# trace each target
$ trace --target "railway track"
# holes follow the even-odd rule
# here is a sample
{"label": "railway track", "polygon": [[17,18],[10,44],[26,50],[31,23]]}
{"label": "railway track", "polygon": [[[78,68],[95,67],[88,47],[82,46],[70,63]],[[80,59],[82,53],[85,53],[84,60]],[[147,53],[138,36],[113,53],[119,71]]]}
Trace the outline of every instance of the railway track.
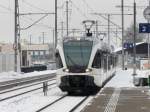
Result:
{"label": "railway track", "polygon": [[[51,110],[49,108],[50,108],[52,107],[50,106],[57,105],[57,103],[61,102],[63,100],[68,98],[70,96],[67,95],[65,95],[61,97],[50,103],[36,111],[37,112],[46,112]],[[70,108],[68,112],[74,112],[78,107],[82,105],[82,103],[86,101],[89,97],[90,96],[86,96],[86,97],[81,98],[79,102],[71,107],[71,110]],[[74,97],[73,97],[73,98],[77,99]],[[48,109],[49,109],[50,110],[46,110]],[[71,102],[73,102],[72,100]],[[65,104],[65,101],[64,102]],[[57,109],[57,106],[56,107]],[[63,109],[62,108],[62,110],[63,110]]]}
{"label": "railway track", "polygon": [[[1,92],[0,93],[1,94],[6,94],[7,93],[16,92],[18,90],[24,89],[34,86],[41,84],[43,84],[41,83],[48,81],[46,82],[57,80],[55,79],[48,79],[50,80],[40,81],[42,82],[32,84],[25,86],[13,89]],[[39,90],[43,88],[43,86],[39,87],[25,91],[26,92],[20,92],[20,93],[5,97],[2,98],[2,95],[1,95],[0,100],[0,102],[3,101],[13,98],[19,96],[29,93],[34,91]],[[54,82],[51,83],[47,85],[50,86],[52,86],[57,84]],[[56,87],[57,86],[55,86],[55,87]]]}
{"label": "railway track", "polygon": [[36,111],[37,112],[41,112],[45,109],[54,104],[66,97],[68,96],[66,95],[63,96],[59,98],[47,105],[43,107]]}
{"label": "railway track", "polygon": [[47,82],[57,80],[55,79],[51,79],[43,81],[42,81],[35,83],[22,86],[16,87],[15,88],[6,90],[0,91],[0,94],[2,94],[14,91],[22,89],[36,85],[40,84],[44,82]]}
{"label": "railway track", "polygon": [[49,74],[37,76],[24,78],[20,79],[13,80],[2,82],[0,82],[0,91],[14,87],[28,84],[35,82],[44,81],[45,80],[54,78],[56,75],[57,74],[52,73],[54,74]]}
{"label": "railway track", "polygon": [[88,99],[88,97],[87,95],[84,99],[79,102],[76,106],[72,108],[69,112],[74,112],[82,103]]}

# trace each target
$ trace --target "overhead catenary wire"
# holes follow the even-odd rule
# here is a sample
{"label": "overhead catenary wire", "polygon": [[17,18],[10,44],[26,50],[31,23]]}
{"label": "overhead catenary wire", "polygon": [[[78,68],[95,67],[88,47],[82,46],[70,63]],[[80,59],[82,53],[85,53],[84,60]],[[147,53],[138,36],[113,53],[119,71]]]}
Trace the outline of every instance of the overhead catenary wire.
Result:
{"label": "overhead catenary wire", "polygon": [[[93,15],[93,12],[95,12],[93,8],[91,7],[90,6],[86,1],[87,0],[82,0],[91,11]],[[108,18],[102,15],[96,14],[105,20],[109,21],[108,20]],[[121,27],[112,21],[110,19],[110,23],[116,26],[121,29]]]}
{"label": "overhead catenary wire", "polygon": [[21,1],[32,8],[34,8],[43,12],[48,12],[48,11],[38,7],[28,2],[26,1],[28,0],[23,0]]}
{"label": "overhead catenary wire", "polygon": [[70,1],[76,9],[80,14],[81,15],[85,18],[88,19],[88,18],[85,13],[83,13],[79,7],[71,0]]}
{"label": "overhead catenary wire", "polygon": [[[82,0],[83,2],[87,7],[87,8],[91,10],[91,12],[89,13],[93,14],[97,15],[107,21],[108,21],[108,18],[101,14],[99,14],[95,13],[97,14],[93,13],[95,12],[91,6],[90,8],[90,5],[85,1],[87,0]],[[109,20],[110,23],[115,26],[119,28],[120,29],[121,29],[123,28],[111,20]],[[120,39],[119,36],[118,38]],[[108,17],[108,14],[107,15]]]}
{"label": "overhead catenary wire", "polygon": [[30,25],[28,27],[24,28],[20,28],[21,30],[25,30],[31,27],[36,24],[43,19],[49,15],[47,14],[45,15]]}
{"label": "overhead catenary wire", "polygon": [[[36,24],[40,21],[38,20],[41,20],[46,17],[47,17],[49,13],[46,14],[45,12],[46,15],[42,16],[41,18],[36,21],[33,20],[33,19],[23,15],[27,15],[25,14],[21,14],[23,18],[25,18],[33,22],[35,23],[33,23],[27,27],[25,28],[21,28],[19,29],[23,30],[27,29],[33,26],[34,25],[38,25],[42,26],[46,28],[47,27],[48,28],[52,28],[48,26],[45,26],[47,25],[40,23],[42,24]],[[9,8],[5,6],[0,4],[0,7],[8,11],[13,14],[14,13],[13,8],[12,10],[9,6]],[[23,20],[25,22],[29,23],[29,21]],[[4,13],[5,15],[5,12],[2,13]],[[30,16],[30,13],[29,14]],[[40,13],[39,12],[39,14],[40,14]],[[41,12],[41,14],[42,14],[42,13]],[[22,19],[21,18],[21,20],[22,20]],[[6,14],[7,12],[8,13],[7,11]]]}
{"label": "overhead catenary wire", "polygon": [[0,7],[8,11],[15,12],[13,11],[12,10],[12,9],[3,5],[0,4]]}

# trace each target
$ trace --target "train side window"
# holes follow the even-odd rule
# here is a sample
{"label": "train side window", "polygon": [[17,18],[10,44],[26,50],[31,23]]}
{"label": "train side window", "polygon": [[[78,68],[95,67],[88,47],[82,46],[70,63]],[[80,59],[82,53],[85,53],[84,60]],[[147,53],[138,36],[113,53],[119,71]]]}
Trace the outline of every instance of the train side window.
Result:
{"label": "train side window", "polygon": [[61,58],[59,52],[57,52],[55,53],[56,61],[56,67],[58,68],[62,68],[63,66]]}
{"label": "train side window", "polygon": [[104,56],[104,60],[103,58],[104,62],[104,72],[107,72],[107,56]]}
{"label": "train side window", "polygon": [[100,52],[97,52],[94,58],[92,65],[93,68],[101,68],[101,56]]}

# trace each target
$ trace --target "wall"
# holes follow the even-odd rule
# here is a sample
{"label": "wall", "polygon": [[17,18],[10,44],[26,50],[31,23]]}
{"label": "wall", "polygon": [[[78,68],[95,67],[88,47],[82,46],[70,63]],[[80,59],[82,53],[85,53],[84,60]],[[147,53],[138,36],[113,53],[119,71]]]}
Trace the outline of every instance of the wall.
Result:
{"label": "wall", "polygon": [[4,72],[13,71],[14,69],[14,54],[8,53],[0,53],[0,72]]}

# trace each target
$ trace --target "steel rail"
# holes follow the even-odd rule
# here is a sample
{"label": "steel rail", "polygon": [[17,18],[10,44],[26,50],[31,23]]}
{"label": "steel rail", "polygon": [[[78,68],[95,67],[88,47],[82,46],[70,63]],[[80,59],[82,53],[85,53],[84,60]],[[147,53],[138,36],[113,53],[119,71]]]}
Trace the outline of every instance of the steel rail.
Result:
{"label": "steel rail", "polygon": [[26,88],[34,86],[40,84],[44,82],[45,82],[49,81],[47,82],[52,81],[57,79],[47,79],[49,80],[39,81],[41,82],[36,82],[32,84],[30,84],[16,88],[2,91],[1,93],[0,91],[0,94],[2,94],[14,91]]}
{"label": "steel rail", "polygon": [[87,96],[82,100],[73,108],[68,112],[73,112],[84,102],[90,97],[88,96]]}
{"label": "steel rail", "polygon": [[[50,76],[47,76],[38,78],[34,77],[35,78],[28,80],[29,79],[22,80],[24,81],[20,81],[13,83],[15,82],[12,83],[0,85],[0,88],[9,86],[16,85],[23,83],[26,83],[31,81],[35,81],[41,79],[51,77]],[[52,78],[56,75],[52,75],[54,76],[51,76]],[[33,77],[29,77],[27,78],[31,78]],[[48,75],[47,73],[46,75]],[[14,81],[15,81],[15,80],[14,79]]]}
{"label": "steel rail", "polygon": [[[44,87],[39,87],[35,89],[34,89],[24,92],[14,95],[4,98],[0,99],[0,102],[3,101],[16,97],[21,95],[35,91],[40,89]],[[49,84],[48,86],[54,85],[57,83],[51,83],[53,84]],[[57,86],[55,86],[55,87],[56,87]]]}
{"label": "steel rail", "polygon": [[50,106],[56,103],[67,96],[68,95],[65,95],[61,97],[47,105],[43,107],[36,111],[36,112],[40,112]]}

